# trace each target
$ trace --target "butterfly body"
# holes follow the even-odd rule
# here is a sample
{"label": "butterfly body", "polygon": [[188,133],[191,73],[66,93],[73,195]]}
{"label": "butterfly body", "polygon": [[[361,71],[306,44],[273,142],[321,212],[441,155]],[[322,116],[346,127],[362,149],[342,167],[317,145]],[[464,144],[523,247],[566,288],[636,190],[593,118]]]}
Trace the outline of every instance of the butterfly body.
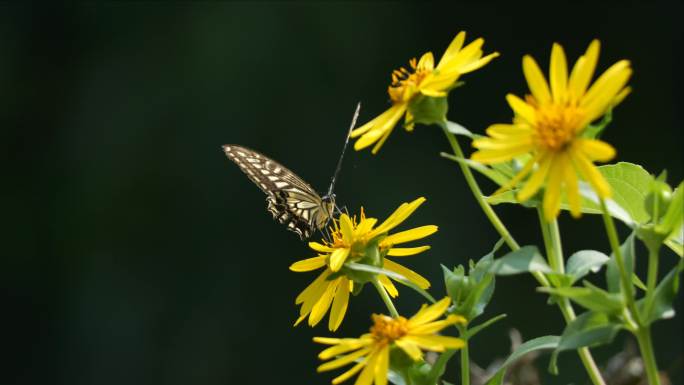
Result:
{"label": "butterfly body", "polygon": [[335,205],[333,194],[321,197],[312,187],[291,171],[277,162],[255,151],[239,145],[223,145],[225,155],[238,166],[267,196],[267,209],[279,223],[286,225],[289,230],[298,234],[301,239],[307,239],[317,230],[323,229],[333,216]]}

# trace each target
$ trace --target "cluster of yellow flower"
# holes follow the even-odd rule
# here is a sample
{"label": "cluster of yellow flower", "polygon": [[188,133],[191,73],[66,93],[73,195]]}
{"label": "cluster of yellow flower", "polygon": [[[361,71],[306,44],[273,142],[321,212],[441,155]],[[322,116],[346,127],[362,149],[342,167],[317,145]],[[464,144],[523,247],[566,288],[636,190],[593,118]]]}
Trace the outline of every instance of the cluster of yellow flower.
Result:
{"label": "cluster of yellow flower", "polygon": [[[429,236],[437,231],[437,227],[430,225],[390,234],[426,200],[420,198],[401,206],[378,226],[376,218],[367,217],[362,209],[358,218],[343,214],[331,226],[332,239],[308,244],[319,255],[290,265],[291,271],[304,272],[322,269],[320,275],[298,295],[295,303],[301,306],[296,325],[307,319],[310,326],[318,324],[329,311],[328,329],[333,332],[339,328],[348,309],[350,294],[366,283],[372,283],[386,302],[393,316],[374,315],[370,332],[358,338],[315,338],[316,342],[329,345],[318,357],[324,360],[334,359],[318,367],[321,372],[356,363],[353,367],[333,380],[333,385],[342,382],[359,373],[356,385],[386,384],[390,362],[390,349],[397,348],[414,360],[422,359],[421,349],[440,352],[463,347],[463,341],[458,338],[438,335],[441,330],[451,325],[468,323],[462,316],[450,314],[443,319],[451,300],[446,298],[423,308],[408,319],[398,315],[389,298],[399,294],[391,279],[409,283],[426,290],[431,284],[419,274],[387,258],[409,256],[425,251],[430,246],[400,247],[394,246]],[[517,199],[523,203],[543,189],[542,207],[546,220],[554,220],[559,214],[562,196],[566,196],[573,216],[580,216],[579,180],[586,180],[603,199],[611,195],[610,187],[592,162],[611,160],[616,152],[610,145],[587,134],[586,128],[623,100],[630,90],[626,85],[631,75],[630,62],[623,60],[615,63],[591,85],[599,54],[599,42],[594,40],[569,73],[564,49],[556,43],[552,49],[548,82],[533,57],[523,57],[523,72],[531,92],[522,99],[509,93],[506,98],[515,115],[511,124],[492,124],[486,131],[488,136],[476,138],[472,145],[477,149],[470,160],[487,165],[523,159],[521,168],[501,189],[518,188]],[[410,61],[410,68],[394,70],[388,92],[393,105],[380,115],[353,131],[350,137],[358,139],[354,146],[357,151],[373,145],[372,153],[377,153],[401,118],[405,117],[404,126],[410,132],[416,122],[446,123],[446,116],[426,118],[424,109],[416,107],[426,99],[445,99],[462,75],[481,68],[499,55],[496,51],[485,56],[482,49],[485,40],[479,38],[465,45],[465,33],[461,32],[454,38],[436,66],[431,52]]]}

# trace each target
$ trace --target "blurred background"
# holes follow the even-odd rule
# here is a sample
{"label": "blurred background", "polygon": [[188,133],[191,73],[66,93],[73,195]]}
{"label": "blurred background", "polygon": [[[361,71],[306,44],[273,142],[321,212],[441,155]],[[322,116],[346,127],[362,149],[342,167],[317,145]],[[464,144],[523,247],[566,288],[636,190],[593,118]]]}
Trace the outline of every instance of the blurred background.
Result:
{"label": "blurred background", "polygon": [[[546,68],[552,42],[561,42],[573,63],[594,37],[603,42],[598,71],[625,57],[634,63],[633,92],[618,109],[604,138],[618,149],[618,161],[638,162],[653,174],[667,168],[671,185],[682,180],[682,3],[655,2],[501,4],[488,2],[400,4],[392,3],[145,3],[92,3],[84,6],[0,5],[0,228],[1,345],[0,384],[328,384],[333,374],[315,374],[320,348],[310,341],[314,335],[329,335],[324,321],[316,328],[291,327],[298,314],[293,299],[316,275],[288,272],[291,263],[314,253],[266,214],[264,196],[222,153],[220,144],[237,143],[259,150],[293,169],[321,192],[326,190],[357,100],[363,103],[360,122],[368,121],[389,106],[386,91],[391,71],[430,49],[439,57],[458,31],[468,30],[468,41],[480,36],[486,38],[485,52],[499,51],[502,55],[485,68],[465,77],[466,85],[451,95],[449,117],[476,132],[512,117],[503,95],[526,92],[520,57],[529,52]],[[378,155],[348,151],[337,185],[338,202],[355,212],[362,204],[370,215],[384,219],[401,203],[424,195],[428,200],[404,226],[436,224],[441,230],[429,239],[432,250],[404,262],[433,281],[433,295],[444,295],[440,263],[452,267],[487,253],[498,238],[478,208],[455,165],[438,155],[449,148],[438,128],[419,126],[411,135],[398,128]],[[472,341],[472,359],[482,366],[509,353],[508,329],[516,327],[525,339],[562,332],[561,314],[534,290],[535,282],[529,275],[500,279],[487,315],[507,313],[509,317]],[[659,322],[654,332],[659,365],[682,382],[682,313],[677,319]],[[560,221],[567,253],[586,248],[609,251],[599,218],[591,215],[574,222],[566,213]],[[376,294],[368,288],[352,301],[339,335],[354,336],[369,329],[369,313],[385,311]],[[535,211],[503,205],[497,209],[521,244],[538,243]],[[557,379],[545,373],[548,355],[538,360],[545,383],[589,383],[576,354],[563,353]],[[398,305],[400,312],[412,314],[423,301],[404,287]],[[621,349],[626,336],[622,333],[613,345],[593,350],[600,365]],[[663,272],[677,260],[669,251],[663,255]],[[452,364],[447,377],[456,383],[457,368]]]}

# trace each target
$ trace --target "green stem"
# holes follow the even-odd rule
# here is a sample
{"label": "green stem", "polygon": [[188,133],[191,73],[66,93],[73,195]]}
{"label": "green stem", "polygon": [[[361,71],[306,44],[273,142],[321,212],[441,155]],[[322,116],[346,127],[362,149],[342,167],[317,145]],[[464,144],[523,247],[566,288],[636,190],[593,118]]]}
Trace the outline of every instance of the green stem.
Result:
{"label": "green stem", "polygon": [[658,248],[654,247],[650,247],[648,256],[649,260],[648,267],[647,288],[647,292],[646,294],[649,299],[646,300],[646,302],[650,302],[650,300],[654,294],[657,283],[659,263],[659,252]]}
{"label": "green stem", "polygon": [[460,334],[465,344],[460,350],[461,366],[461,385],[470,385],[469,345],[468,334],[467,327],[463,326],[459,328]]}
{"label": "green stem", "polygon": [[556,248],[553,243],[553,239],[548,225],[544,217],[543,210],[538,207],[537,210],[540,226],[542,233],[545,248],[548,262],[551,268],[554,272],[558,272],[560,268],[565,269],[561,266],[563,265],[562,260],[558,264],[558,259],[556,255]]}
{"label": "green stem", "polygon": [[627,270],[625,265],[616,228],[613,219],[608,210],[604,199],[600,197],[600,203],[602,210],[602,214],[607,234],[611,248],[615,257],[618,268],[625,301],[629,310],[629,317],[632,318],[625,321],[631,323],[637,323],[631,328],[639,328],[641,325],[639,314],[635,301],[634,294],[634,289],[630,275]]}
{"label": "green stem", "polygon": [[642,327],[636,334],[637,339],[644,363],[649,385],[660,385],[660,379],[655,357],[651,336],[650,329],[649,327]]}
{"label": "green stem", "polygon": [[[460,168],[464,175],[466,181],[476,200],[496,230],[512,250],[516,250],[520,248],[519,244],[515,240],[497,215],[486,201],[469,167],[462,162],[458,162]],[[446,123],[442,123],[441,126],[444,133],[445,134],[455,156],[464,159],[464,154],[454,134],[448,131]]]}
{"label": "green stem", "polygon": [[396,309],[389,295],[377,278],[372,279],[372,283],[375,287],[390,313],[393,318],[399,317],[399,314]]}
{"label": "green stem", "polygon": [[[565,270],[560,233],[557,220],[547,223],[544,217],[543,210],[540,208],[537,210],[549,264],[554,272],[563,274]],[[595,362],[588,348],[584,347],[576,350],[591,380],[594,385],[606,385]],[[577,317],[568,298],[560,297],[556,297],[555,299],[567,325]]]}

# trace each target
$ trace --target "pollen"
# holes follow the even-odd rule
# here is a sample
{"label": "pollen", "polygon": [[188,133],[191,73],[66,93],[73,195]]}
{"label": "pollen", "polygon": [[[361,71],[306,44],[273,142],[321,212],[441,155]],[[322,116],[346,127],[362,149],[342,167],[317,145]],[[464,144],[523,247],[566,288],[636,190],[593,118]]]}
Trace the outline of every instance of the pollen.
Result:
{"label": "pollen", "polygon": [[419,92],[419,86],[426,76],[433,72],[434,68],[433,60],[422,60],[419,62],[413,57],[409,62],[409,70],[403,67],[394,70],[391,76],[392,82],[388,88],[388,93],[393,103],[406,103]]}
{"label": "pollen", "polygon": [[370,333],[378,344],[383,344],[387,345],[403,337],[408,334],[409,330],[408,320],[405,318],[400,316],[396,318],[392,318],[385,315],[373,314],[372,317],[374,324],[370,329]]}
{"label": "pollen", "polygon": [[584,115],[581,109],[575,106],[568,104],[553,104],[538,106],[536,115],[537,121],[534,138],[537,145],[545,149],[552,151],[559,151],[565,149],[577,136],[582,128],[581,126]]}

